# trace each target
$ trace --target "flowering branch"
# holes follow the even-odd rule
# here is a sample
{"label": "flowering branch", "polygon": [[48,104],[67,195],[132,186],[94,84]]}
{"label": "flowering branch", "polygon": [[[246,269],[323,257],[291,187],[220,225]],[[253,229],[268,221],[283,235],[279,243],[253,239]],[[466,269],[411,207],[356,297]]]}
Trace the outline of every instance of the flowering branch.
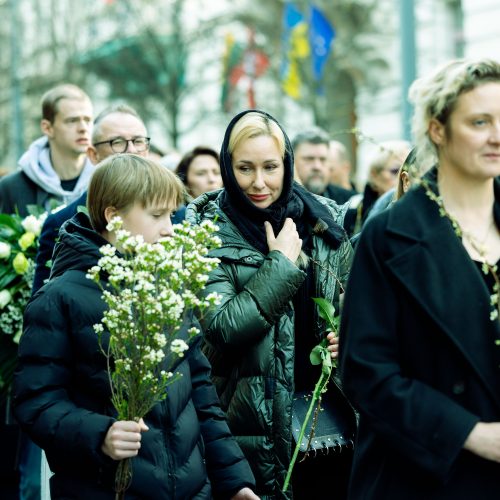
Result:
{"label": "flowering branch", "polygon": [[[215,234],[217,227],[208,220],[193,228],[187,223],[175,226],[174,235],[152,244],[144,242],[143,236],[132,236],[122,228],[121,218],[114,218],[106,228],[114,232],[120,252],[108,243],[99,249],[102,255],[97,264],[89,270],[87,276],[101,287],[107,308],[100,323],[94,325],[102,352],[106,357],[111,390],[111,399],[119,420],[140,420],[159,402],[166,398],[168,386],[178,380],[181,374],[172,372],[176,359],[182,358],[188,347],[189,339],[200,332],[196,327],[189,328],[186,333],[182,328],[190,311],[196,310],[199,314],[219,303],[219,297],[216,293],[201,298],[210,271],[216,267],[219,261],[207,256],[209,249],[219,247],[220,241]],[[130,463],[128,459],[121,462],[117,471],[115,489],[119,498],[127,488],[131,479]]]}

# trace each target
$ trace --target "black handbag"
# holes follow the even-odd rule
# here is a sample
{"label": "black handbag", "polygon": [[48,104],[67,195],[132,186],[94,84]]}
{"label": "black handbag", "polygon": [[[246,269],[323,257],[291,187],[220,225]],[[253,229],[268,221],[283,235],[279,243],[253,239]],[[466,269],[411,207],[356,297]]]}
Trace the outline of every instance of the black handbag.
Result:
{"label": "black handbag", "polygon": [[[354,410],[340,389],[334,381],[330,381],[327,392],[322,395],[320,408],[313,437],[308,447],[311,428],[314,421],[315,410],[313,410],[300,445],[300,451],[304,452],[324,450],[328,452],[336,448],[339,452],[342,447],[353,447],[357,418]],[[292,408],[292,432],[294,443],[296,444],[312,398],[312,393],[307,391],[295,393]]]}

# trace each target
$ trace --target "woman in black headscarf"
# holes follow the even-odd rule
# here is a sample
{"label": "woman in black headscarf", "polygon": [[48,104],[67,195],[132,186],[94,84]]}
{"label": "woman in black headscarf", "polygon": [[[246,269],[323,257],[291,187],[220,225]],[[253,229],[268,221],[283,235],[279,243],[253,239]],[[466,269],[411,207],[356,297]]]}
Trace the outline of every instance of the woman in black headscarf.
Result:
{"label": "woman in black headscarf", "polygon": [[[223,246],[212,254],[222,261],[210,277],[206,291],[220,293],[222,303],[203,318],[207,353],[213,368],[213,377],[230,426],[252,467],[257,480],[257,493],[265,498],[279,498],[290,459],[292,446],[291,415],[294,391],[313,390],[321,371],[309,363],[310,350],[327,335],[331,342],[329,349],[336,357],[337,344],[316,311],[311,297],[323,297],[331,301],[338,311],[339,298],[348,274],[352,250],[342,228],[345,209],[324,198],[312,195],[293,180],[293,154],[288,138],[275,119],[263,111],[248,110],[235,116],[227,128],[221,151],[221,172],[225,188],[220,192],[203,195],[188,207],[187,218],[194,224],[206,219],[216,220]],[[324,492],[332,493],[331,481],[302,477],[297,468],[295,477],[304,481],[307,491],[314,492],[315,483],[329,483]]]}

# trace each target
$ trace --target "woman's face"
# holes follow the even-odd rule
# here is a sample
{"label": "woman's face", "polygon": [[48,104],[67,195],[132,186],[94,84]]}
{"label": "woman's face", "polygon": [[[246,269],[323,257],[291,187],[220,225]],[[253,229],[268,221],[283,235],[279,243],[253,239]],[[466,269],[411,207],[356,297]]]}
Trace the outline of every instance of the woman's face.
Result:
{"label": "woman's face", "polygon": [[435,120],[431,121],[429,132],[431,138],[438,147],[440,169],[447,169],[469,180],[485,180],[500,175],[500,82],[488,82],[460,95],[452,112],[449,117],[447,127]]}
{"label": "woman's face", "polygon": [[187,174],[187,186],[191,195],[195,198],[206,192],[215,190],[221,188],[223,184],[220,172],[220,168],[216,159],[210,155],[197,155],[192,161],[189,166]]}
{"label": "woman's face", "polygon": [[409,151],[406,150],[401,152],[396,152],[389,157],[382,169],[372,173],[370,181],[371,185],[375,191],[381,195],[393,188],[396,187],[398,180],[398,176],[400,168],[404,161]]}
{"label": "woman's face", "polygon": [[272,136],[262,135],[242,141],[234,150],[232,156],[233,171],[237,182],[242,191],[254,205],[262,209],[267,208],[279,198],[283,190],[284,170],[284,164],[277,144]]}

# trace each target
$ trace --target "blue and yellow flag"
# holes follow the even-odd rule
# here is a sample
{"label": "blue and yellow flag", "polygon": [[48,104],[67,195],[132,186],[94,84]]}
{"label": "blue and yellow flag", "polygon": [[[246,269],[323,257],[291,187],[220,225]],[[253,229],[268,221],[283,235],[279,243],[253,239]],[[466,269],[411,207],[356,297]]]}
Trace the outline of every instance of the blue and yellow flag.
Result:
{"label": "blue and yellow flag", "polygon": [[307,59],[310,53],[310,48],[308,34],[308,24],[304,16],[295,6],[292,2],[285,3],[283,22],[284,31],[283,36],[283,51],[285,55],[282,68],[282,88],[291,98],[298,99],[300,96],[301,78],[300,73],[300,65],[303,60]]}
{"label": "blue and yellow flag", "polygon": [[320,10],[314,6],[311,6],[310,15],[310,23],[309,38],[311,47],[313,75],[316,81],[321,79],[324,69],[325,64],[331,51],[332,43],[335,37],[335,31],[332,25]]}

